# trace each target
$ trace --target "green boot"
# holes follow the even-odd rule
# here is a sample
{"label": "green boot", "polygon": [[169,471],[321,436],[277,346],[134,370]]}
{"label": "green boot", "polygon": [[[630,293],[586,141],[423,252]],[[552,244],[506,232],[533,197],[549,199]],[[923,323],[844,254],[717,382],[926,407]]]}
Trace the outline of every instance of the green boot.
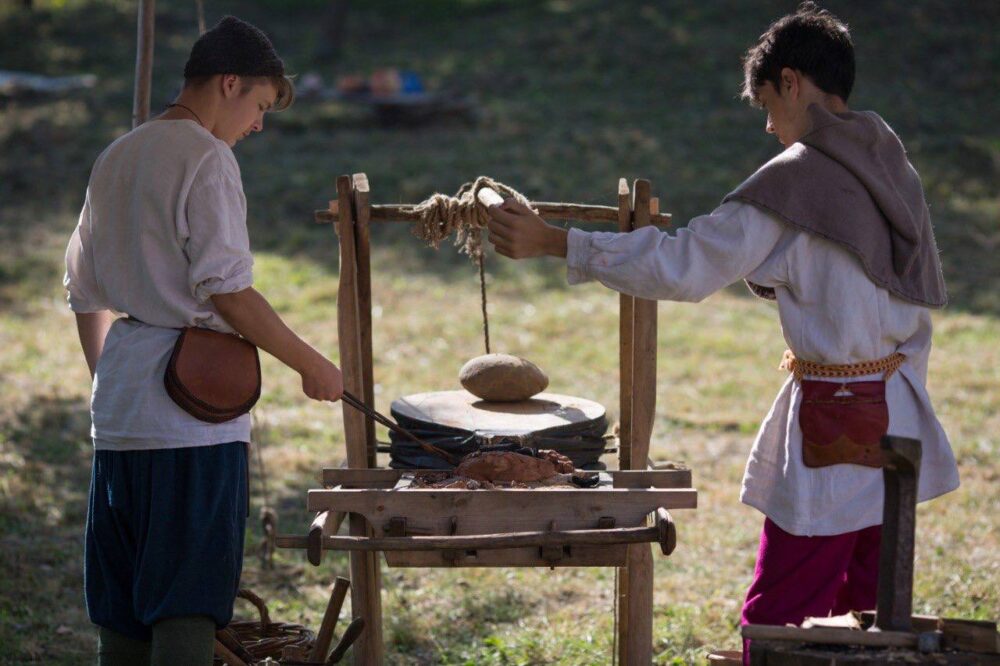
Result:
{"label": "green boot", "polygon": [[98,666],[148,666],[150,662],[150,651],[151,643],[130,638],[104,627],[98,627],[98,657],[97,662]]}
{"label": "green boot", "polygon": [[215,634],[216,629],[214,620],[206,616],[188,616],[161,620],[152,626],[152,644],[149,662],[151,666],[176,666],[180,664],[187,666],[211,666],[213,662]]}

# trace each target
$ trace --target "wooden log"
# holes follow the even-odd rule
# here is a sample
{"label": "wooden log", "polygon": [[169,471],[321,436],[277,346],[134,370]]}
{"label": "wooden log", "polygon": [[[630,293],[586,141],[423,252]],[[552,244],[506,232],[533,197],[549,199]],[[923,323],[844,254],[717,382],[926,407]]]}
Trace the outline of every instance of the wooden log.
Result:
{"label": "wooden log", "polygon": [[[364,394],[358,394],[369,408],[374,409],[373,351],[372,340],[372,308],[370,252],[370,216],[371,212],[369,183],[367,177],[363,172],[352,176],[355,197],[358,306],[360,329],[360,349]],[[374,420],[366,415],[365,420],[368,467],[376,467],[376,436]]]}
{"label": "wooden log", "polygon": [[[543,219],[566,221],[581,223],[614,223],[619,221],[618,207],[554,202],[531,202],[530,204]],[[420,215],[412,205],[375,204],[371,206],[371,222],[412,222],[420,220]],[[336,209],[315,210],[315,223],[328,223],[335,219],[337,214]],[[650,217],[651,223],[657,225],[670,225],[671,215],[667,213],[658,213]]]}
{"label": "wooden log", "polygon": [[148,120],[150,113],[151,82],[154,51],[155,19],[155,0],[140,0],[137,12],[137,48],[132,120],[132,127],[135,128]]}
{"label": "wooden log", "polygon": [[[340,238],[340,279],[338,295],[338,327],[341,367],[346,388],[356,395],[364,395],[358,304],[355,227],[352,209],[353,189],[352,179],[345,175],[337,178],[338,206],[337,227]],[[363,617],[369,628],[355,648],[355,664],[379,666],[383,663],[384,653],[382,642],[381,587],[379,564],[376,553],[368,552],[351,553],[352,609],[354,618]],[[364,468],[368,466],[368,448],[363,414],[343,404],[343,417],[348,463],[349,467]],[[367,537],[371,529],[361,515],[351,515],[349,519],[350,534],[356,537]]]}
{"label": "wooden log", "polygon": [[313,662],[325,662],[329,652],[340,611],[350,586],[350,580],[337,576],[313,647],[308,659]]}
{"label": "wooden log", "polygon": [[[551,531],[547,530],[525,532],[446,536],[442,535],[422,536],[388,537],[331,536],[322,538],[322,547],[326,550],[369,551],[427,551],[457,549],[469,549],[492,550],[509,548],[627,544],[659,542],[666,529],[658,525],[648,527]],[[308,537],[283,535],[276,538],[280,546],[287,548],[304,548],[308,546]],[[665,539],[664,544],[670,545]]]}

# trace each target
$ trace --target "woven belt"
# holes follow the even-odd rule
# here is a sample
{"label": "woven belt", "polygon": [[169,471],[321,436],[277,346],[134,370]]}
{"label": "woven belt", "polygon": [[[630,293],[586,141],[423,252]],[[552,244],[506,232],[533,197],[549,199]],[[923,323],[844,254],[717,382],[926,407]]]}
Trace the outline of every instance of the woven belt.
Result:
{"label": "woven belt", "polygon": [[827,365],[798,359],[791,350],[785,350],[779,369],[792,373],[796,381],[801,381],[804,376],[843,378],[864,376],[881,372],[884,380],[888,380],[892,375],[902,364],[906,358],[904,354],[897,352],[880,359],[849,364],[839,364]]}

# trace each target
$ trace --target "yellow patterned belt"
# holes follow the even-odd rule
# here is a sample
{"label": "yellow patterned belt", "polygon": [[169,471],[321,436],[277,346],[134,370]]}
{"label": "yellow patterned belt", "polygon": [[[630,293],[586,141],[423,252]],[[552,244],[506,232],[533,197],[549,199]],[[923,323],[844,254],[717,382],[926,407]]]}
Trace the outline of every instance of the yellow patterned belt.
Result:
{"label": "yellow patterned belt", "polygon": [[826,377],[837,378],[858,377],[878,373],[884,373],[883,380],[888,380],[892,375],[902,364],[906,358],[904,354],[897,352],[880,359],[849,364],[835,364],[827,365],[798,359],[791,350],[785,350],[779,369],[792,373],[796,381],[801,381],[804,376]]}

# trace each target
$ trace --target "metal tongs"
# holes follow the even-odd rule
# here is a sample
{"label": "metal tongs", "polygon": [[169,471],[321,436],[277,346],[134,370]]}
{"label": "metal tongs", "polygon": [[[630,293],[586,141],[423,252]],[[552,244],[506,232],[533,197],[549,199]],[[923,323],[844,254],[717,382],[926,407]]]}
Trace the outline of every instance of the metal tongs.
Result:
{"label": "metal tongs", "polygon": [[390,430],[415,442],[424,450],[445,460],[453,465],[458,465],[458,460],[446,451],[424,441],[409,431],[382,414],[368,406],[351,393],[345,390],[342,395],[342,400],[351,407],[363,413]]}

